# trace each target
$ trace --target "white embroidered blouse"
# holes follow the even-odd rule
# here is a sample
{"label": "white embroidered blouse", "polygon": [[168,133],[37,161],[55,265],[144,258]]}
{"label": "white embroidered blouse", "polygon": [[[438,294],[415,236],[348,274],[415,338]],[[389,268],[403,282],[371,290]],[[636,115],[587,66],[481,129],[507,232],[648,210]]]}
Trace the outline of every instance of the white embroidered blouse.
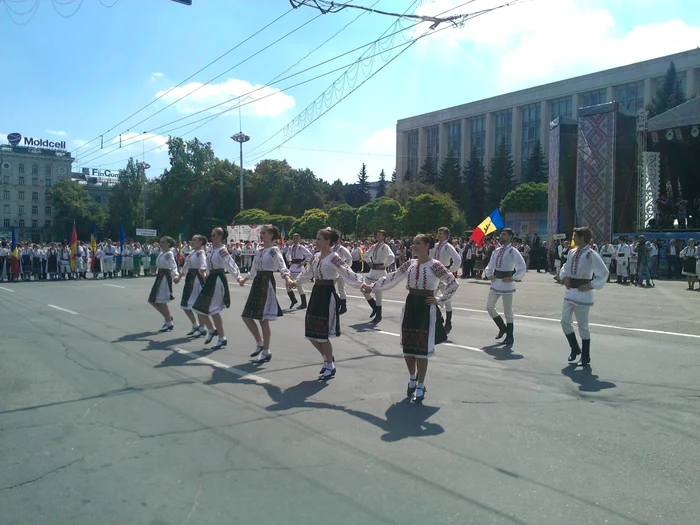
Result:
{"label": "white embroidered blouse", "polygon": [[500,278],[496,278],[492,280],[490,289],[495,292],[501,294],[505,294],[514,293],[516,289],[514,281],[521,280],[527,271],[527,266],[520,252],[510,244],[499,247],[493,252],[484,272],[486,277],[490,279],[496,271],[510,272],[514,272],[512,276],[513,281],[505,282]]}
{"label": "white embroidered blouse", "polygon": [[[239,269],[233,258],[225,247],[223,246],[217,249],[213,249],[211,254],[208,259],[208,265],[211,270],[220,269],[228,270],[232,277],[237,279],[239,277],[240,273]],[[205,265],[207,263],[206,257],[203,250],[200,250],[205,261]],[[192,257],[193,254],[189,256]]]}
{"label": "white embroidered blouse", "polygon": [[395,271],[381,278],[371,285],[374,290],[388,290],[394,287],[404,280],[404,275],[407,288],[436,291],[441,281],[445,283],[445,291],[438,299],[439,303],[443,304],[452,298],[459,286],[458,282],[445,266],[437,260],[433,259],[423,264],[419,264],[417,259],[411,259],[405,263]]}
{"label": "white embroidered blouse", "polygon": [[248,279],[254,279],[258,271],[279,271],[283,277],[290,273],[286,266],[285,262],[279,248],[275,247],[265,248],[264,246],[260,246],[255,252],[253,264],[247,276]]}
{"label": "white embroidered blouse", "polygon": [[[607,266],[600,255],[588,246],[580,248],[574,248],[569,252],[569,256],[566,262],[562,267],[560,271],[560,276],[562,280],[566,278],[586,280],[591,280],[590,284],[593,289],[601,289],[606,283],[609,273]],[[577,288],[568,288],[565,293],[564,301],[577,306],[584,306],[589,307],[594,305],[594,297],[593,290],[581,291]]]}
{"label": "white embroidered blouse", "polygon": [[168,250],[161,253],[158,257],[156,261],[156,267],[159,269],[167,269],[171,270],[171,276],[174,278],[178,277],[178,270],[174,255],[172,250]]}
{"label": "white embroidered blouse", "polygon": [[319,280],[331,280],[342,279],[351,286],[358,289],[364,284],[363,278],[354,273],[336,252],[331,252],[330,254],[322,258],[320,253],[315,254],[300,276],[294,281],[297,283],[303,283],[308,282],[313,278]]}
{"label": "white embroidered blouse", "polygon": [[203,249],[201,249],[191,253],[186,258],[182,269],[182,273],[185,274],[190,270],[204,271],[207,270],[207,259],[206,254]]}

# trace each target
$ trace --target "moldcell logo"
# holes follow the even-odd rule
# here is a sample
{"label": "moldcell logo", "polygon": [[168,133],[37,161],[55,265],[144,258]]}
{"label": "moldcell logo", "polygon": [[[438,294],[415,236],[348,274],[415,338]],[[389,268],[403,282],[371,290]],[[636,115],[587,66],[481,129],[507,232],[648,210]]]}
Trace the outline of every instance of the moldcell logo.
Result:
{"label": "moldcell logo", "polygon": [[14,147],[18,145],[22,139],[22,135],[19,133],[10,133],[7,137],[8,142]]}

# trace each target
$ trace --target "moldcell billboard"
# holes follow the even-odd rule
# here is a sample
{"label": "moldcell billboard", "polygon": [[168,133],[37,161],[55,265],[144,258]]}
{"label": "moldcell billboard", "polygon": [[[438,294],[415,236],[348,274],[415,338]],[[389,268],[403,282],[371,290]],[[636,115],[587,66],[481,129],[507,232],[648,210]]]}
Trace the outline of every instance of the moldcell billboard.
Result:
{"label": "moldcell billboard", "polygon": [[24,137],[19,133],[8,133],[7,140],[13,147],[20,145],[27,147],[31,147],[51,149],[62,150],[66,149],[66,141],[50,141],[47,139],[38,139],[31,137]]}

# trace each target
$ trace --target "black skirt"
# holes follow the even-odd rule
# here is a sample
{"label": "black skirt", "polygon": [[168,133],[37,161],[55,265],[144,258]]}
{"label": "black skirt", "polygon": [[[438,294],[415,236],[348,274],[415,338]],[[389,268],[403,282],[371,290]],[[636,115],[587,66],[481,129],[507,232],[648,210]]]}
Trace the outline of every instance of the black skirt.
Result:
{"label": "black skirt", "polygon": [[169,297],[171,301],[175,298],[172,294],[172,274],[170,269],[158,269],[158,272],[156,278],[149,295],[148,302],[151,303],[156,303],[157,295],[162,283],[163,279],[166,279],[169,291]]}
{"label": "black skirt", "polygon": [[697,272],[697,259],[694,257],[684,257],[683,262],[683,273],[695,275]]}
{"label": "black skirt", "polygon": [[[273,271],[258,271],[253,281],[243,312],[241,316],[258,320],[274,320],[274,318],[283,316],[283,312],[276,298],[276,284]],[[275,303],[271,311],[265,311],[268,300],[269,293],[275,294]],[[272,293],[270,290],[269,284],[272,284]]]}
{"label": "black skirt", "polygon": [[49,255],[48,258],[48,273],[58,273],[58,260],[56,255]]}
{"label": "black skirt", "polygon": [[219,308],[222,305],[215,305],[215,309],[212,308],[212,303],[218,280],[222,282],[224,294],[223,299],[223,307],[230,308],[230,297],[228,283],[224,269],[212,269],[209,273],[202,289],[193,306],[193,310],[204,315],[210,315],[212,311]]}
{"label": "black skirt", "polygon": [[404,355],[422,358],[427,358],[433,355],[436,345],[448,339],[445,331],[441,312],[439,307],[427,304],[425,300],[427,296],[432,296],[435,291],[410,289],[405,303],[402,322],[401,343]]}
{"label": "black skirt", "polygon": [[321,342],[326,342],[332,337],[336,337],[341,335],[340,326],[340,317],[339,313],[340,305],[340,300],[336,292],[333,280],[320,280],[316,279],[314,285],[306,312],[305,321],[305,338]]}
{"label": "black skirt", "polygon": [[180,307],[187,308],[193,291],[194,289],[195,279],[199,280],[200,284],[203,288],[205,283],[203,279],[199,270],[189,270],[186,275],[182,298],[181,300]]}
{"label": "black skirt", "polygon": [[32,271],[32,256],[28,255],[22,255],[22,272],[25,273],[31,273]]}

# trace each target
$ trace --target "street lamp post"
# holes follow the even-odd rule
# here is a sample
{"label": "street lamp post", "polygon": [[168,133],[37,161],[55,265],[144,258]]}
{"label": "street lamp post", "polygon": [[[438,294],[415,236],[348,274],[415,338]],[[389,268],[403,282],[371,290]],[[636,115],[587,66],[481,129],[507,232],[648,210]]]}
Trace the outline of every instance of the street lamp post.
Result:
{"label": "street lamp post", "polygon": [[142,162],[138,164],[141,170],[143,177],[143,187],[142,191],[143,197],[143,201],[142,206],[143,210],[143,228],[146,229],[146,215],[147,199],[146,192],[147,186],[146,175],[145,170],[151,167],[148,163]]}
{"label": "street lamp post", "polygon": [[249,136],[241,132],[233,135],[231,139],[239,143],[240,147],[240,211],[242,212],[244,208],[244,179],[243,156],[243,143],[250,140]]}

